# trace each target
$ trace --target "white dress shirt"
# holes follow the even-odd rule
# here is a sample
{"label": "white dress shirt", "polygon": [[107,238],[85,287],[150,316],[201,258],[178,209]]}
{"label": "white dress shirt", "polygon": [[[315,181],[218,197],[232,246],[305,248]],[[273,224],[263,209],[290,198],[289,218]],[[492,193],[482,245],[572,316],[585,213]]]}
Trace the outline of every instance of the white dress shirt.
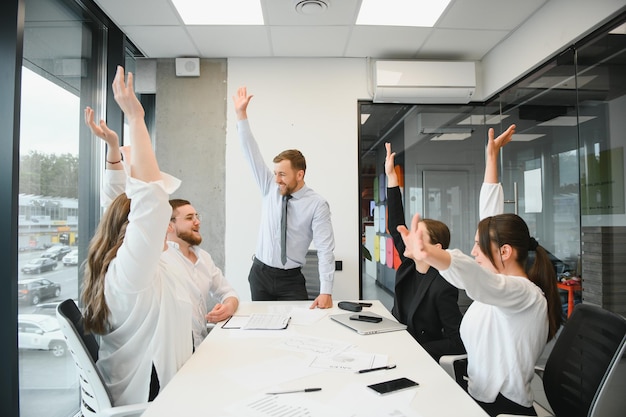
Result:
{"label": "white dress shirt", "polygon": [[196,349],[208,334],[206,317],[213,300],[223,303],[226,298],[233,297],[238,298],[237,293],[228,282],[220,269],[216,266],[208,252],[196,246],[189,247],[195,254],[197,259],[195,263],[191,262],[180,250],[177,242],[168,241],[168,249],[162,254],[161,259],[169,265],[178,265],[186,271],[184,283],[186,284],[192,304],[194,345]]}
{"label": "white dress shirt", "polygon": [[192,353],[191,324],[191,303],[186,289],[177,277],[184,271],[178,271],[160,260],[164,245],[164,239],[171,212],[171,208],[168,202],[169,194],[178,188],[180,181],[163,173],[163,180],[150,183],[146,183],[127,177],[125,192],[132,201],[124,240],[115,257],[111,262],[105,275],[105,299],[110,312],[109,319],[110,331],[101,337],[98,366],[113,398],[114,405],[121,405],[146,402],[148,398],[153,363],[159,376],[160,388],[164,388]]}
{"label": "white dress shirt", "polygon": [[317,251],[320,280],[320,294],[332,294],[335,267],[334,248],[334,237],[329,206],[325,199],[306,185],[292,195],[288,203],[287,230],[287,262],[283,266],[281,261],[280,232],[282,197],[279,188],[274,179],[274,175],[266,164],[250,129],[248,119],[237,121],[239,137],[244,156],[250,165],[255,179],[263,197],[260,229],[256,249],[255,257],[268,266],[283,269],[302,267],[306,262],[306,254],[312,242]]}
{"label": "white dress shirt", "polygon": [[[475,260],[455,249],[449,251],[452,257],[451,266],[440,274],[453,285],[465,290],[470,298],[474,300],[463,317],[460,328],[461,336],[468,355],[468,392],[476,399],[483,402],[494,402],[499,392],[510,400],[527,407],[532,406],[533,398],[531,383],[534,376],[534,367],[546,344],[549,329],[547,309],[547,301],[541,289],[527,278],[493,273],[480,266]],[[480,196],[481,218],[502,213],[503,209],[502,188],[500,184],[483,184]]]}

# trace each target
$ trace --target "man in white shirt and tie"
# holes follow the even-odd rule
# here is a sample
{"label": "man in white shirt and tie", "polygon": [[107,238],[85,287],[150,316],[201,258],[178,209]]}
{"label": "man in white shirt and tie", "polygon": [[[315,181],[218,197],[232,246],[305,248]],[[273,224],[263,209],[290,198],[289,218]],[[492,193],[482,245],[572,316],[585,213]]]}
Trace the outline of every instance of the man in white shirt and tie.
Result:
{"label": "man in white shirt and tie", "polygon": [[[241,147],[263,196],[262,218],[255,255],[248,279],[250,284],[252,300],[257,301],[290,300],[308,300],[305,279],[300,269],[306,263],[306,254],[312,241],[317,250],[320,280],[320,294],[312,303],[311,308],[332,308],[332,291],[335,267],[334,248],[334,239],[329,206],[325,199],[306,185],[304,181],[306,162],[300,151],[294,149],[283,151],[273,159],[274,172],[266,165],[251,131],[247,118],[247,107],[252,96],[248,95],[246,87],[240,87],[233,99],[238,120],[237,125]],[[285,225],[285,233],[281,229],[281,223]]]}

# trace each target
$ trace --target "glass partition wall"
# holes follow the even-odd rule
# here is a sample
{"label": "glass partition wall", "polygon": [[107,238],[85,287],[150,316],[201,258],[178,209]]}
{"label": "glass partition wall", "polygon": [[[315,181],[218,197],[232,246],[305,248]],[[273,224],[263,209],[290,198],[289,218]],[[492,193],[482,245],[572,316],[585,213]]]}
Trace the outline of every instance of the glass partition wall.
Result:
{"label": "glass partition wall", "polygon": [[[452,237],[451,246],[470,252],[478,219],[478,195],[484,171],[484,153],[488,128],[494,127],[497,135],[513,123],[517,125],[516,135],[501,153],[500,177],[505,193],[505,211],[519,214],[528,224],[532,235],[550,252],[560,282],[577,284],[582,281],[582,288],[575,286],[573,303],[583,300],[626,315],[625,249],[618,242],[626,243],[626,217],[624,207],[624,154],[626,114],[626,31],[623,18],[551,60],[533,73],[518,81],[489,101],[465,106],[380,104],[360,103],[361,195],[363,258],[361,286],[377,285],[392,294],[399,259],[386,226],[386,209],[384,163],[386,142],[391,143],[401,177],[406,218],[407,223],[415,213],[445,222],[450,228]],[[459,304],[464,310],[471,301],[461,293]],[[565,286],[562,292],[565,315],[569,306]]]}

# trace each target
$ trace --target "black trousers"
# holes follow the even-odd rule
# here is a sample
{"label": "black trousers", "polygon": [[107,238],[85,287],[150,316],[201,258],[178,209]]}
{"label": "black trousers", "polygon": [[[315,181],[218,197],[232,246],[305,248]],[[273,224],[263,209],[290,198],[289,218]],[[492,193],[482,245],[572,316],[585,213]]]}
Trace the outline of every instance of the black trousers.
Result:
{"label": "black trousers", "polygon": [[288,270],[271,267],[254,258],[252,266],[250,270],[248,279],[250,286],[252,301],[283,301],[304,300],[308,300],[308,294],[306,289],[305,278],[301,272],[301,268],[287,269]]}
{"label": "black trousers", "polygon": [[533,407],[526,407],[516,403],[503,396],[502,394],[498,394],[496,400],[492,403],[486,403],[475,400],[490,416],[494,417],[503,414],[533,416],[537,416],[536,412]]}

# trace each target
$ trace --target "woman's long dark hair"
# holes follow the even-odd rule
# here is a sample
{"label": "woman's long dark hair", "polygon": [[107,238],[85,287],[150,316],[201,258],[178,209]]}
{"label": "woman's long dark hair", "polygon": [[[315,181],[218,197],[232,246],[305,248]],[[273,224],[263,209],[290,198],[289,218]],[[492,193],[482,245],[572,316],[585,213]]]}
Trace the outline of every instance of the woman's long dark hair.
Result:
{"label": "woman's long dark hair", "polygon": [[[555,270],[545,249],[536,243],[535,239],[531,238],[527,224],[520,216],[513,214],[502,214],[488,217],[480,221],[478,228],[478,244],[481,250],[490,260],[493,265],[498,265],[501,260],[495,259],[491,244],[493,241],[498,248],[508,243],[517,253],[516,263],[526,271],[529,279],[543,291],[547,301],[549,326],[548,341],[552,339],[558,330],[563,320],[561,301],[558,291]],[[536,251],[536,255],[531,266],[527,268],[528,250]]]}
{"label": "woman's long dark hair", "polygon": [[106,210],[90,243],[85,264],[84,280],[81,296],[84,307],[84,326],[86,331],[104,335],[108,330],[108,317],[110,312],[106,304],[104,291],[105,287],[105,275],[111,262],[116,256],[119,248],[124,240],[130,207],[131,200],[124,194],[120,194]]}

